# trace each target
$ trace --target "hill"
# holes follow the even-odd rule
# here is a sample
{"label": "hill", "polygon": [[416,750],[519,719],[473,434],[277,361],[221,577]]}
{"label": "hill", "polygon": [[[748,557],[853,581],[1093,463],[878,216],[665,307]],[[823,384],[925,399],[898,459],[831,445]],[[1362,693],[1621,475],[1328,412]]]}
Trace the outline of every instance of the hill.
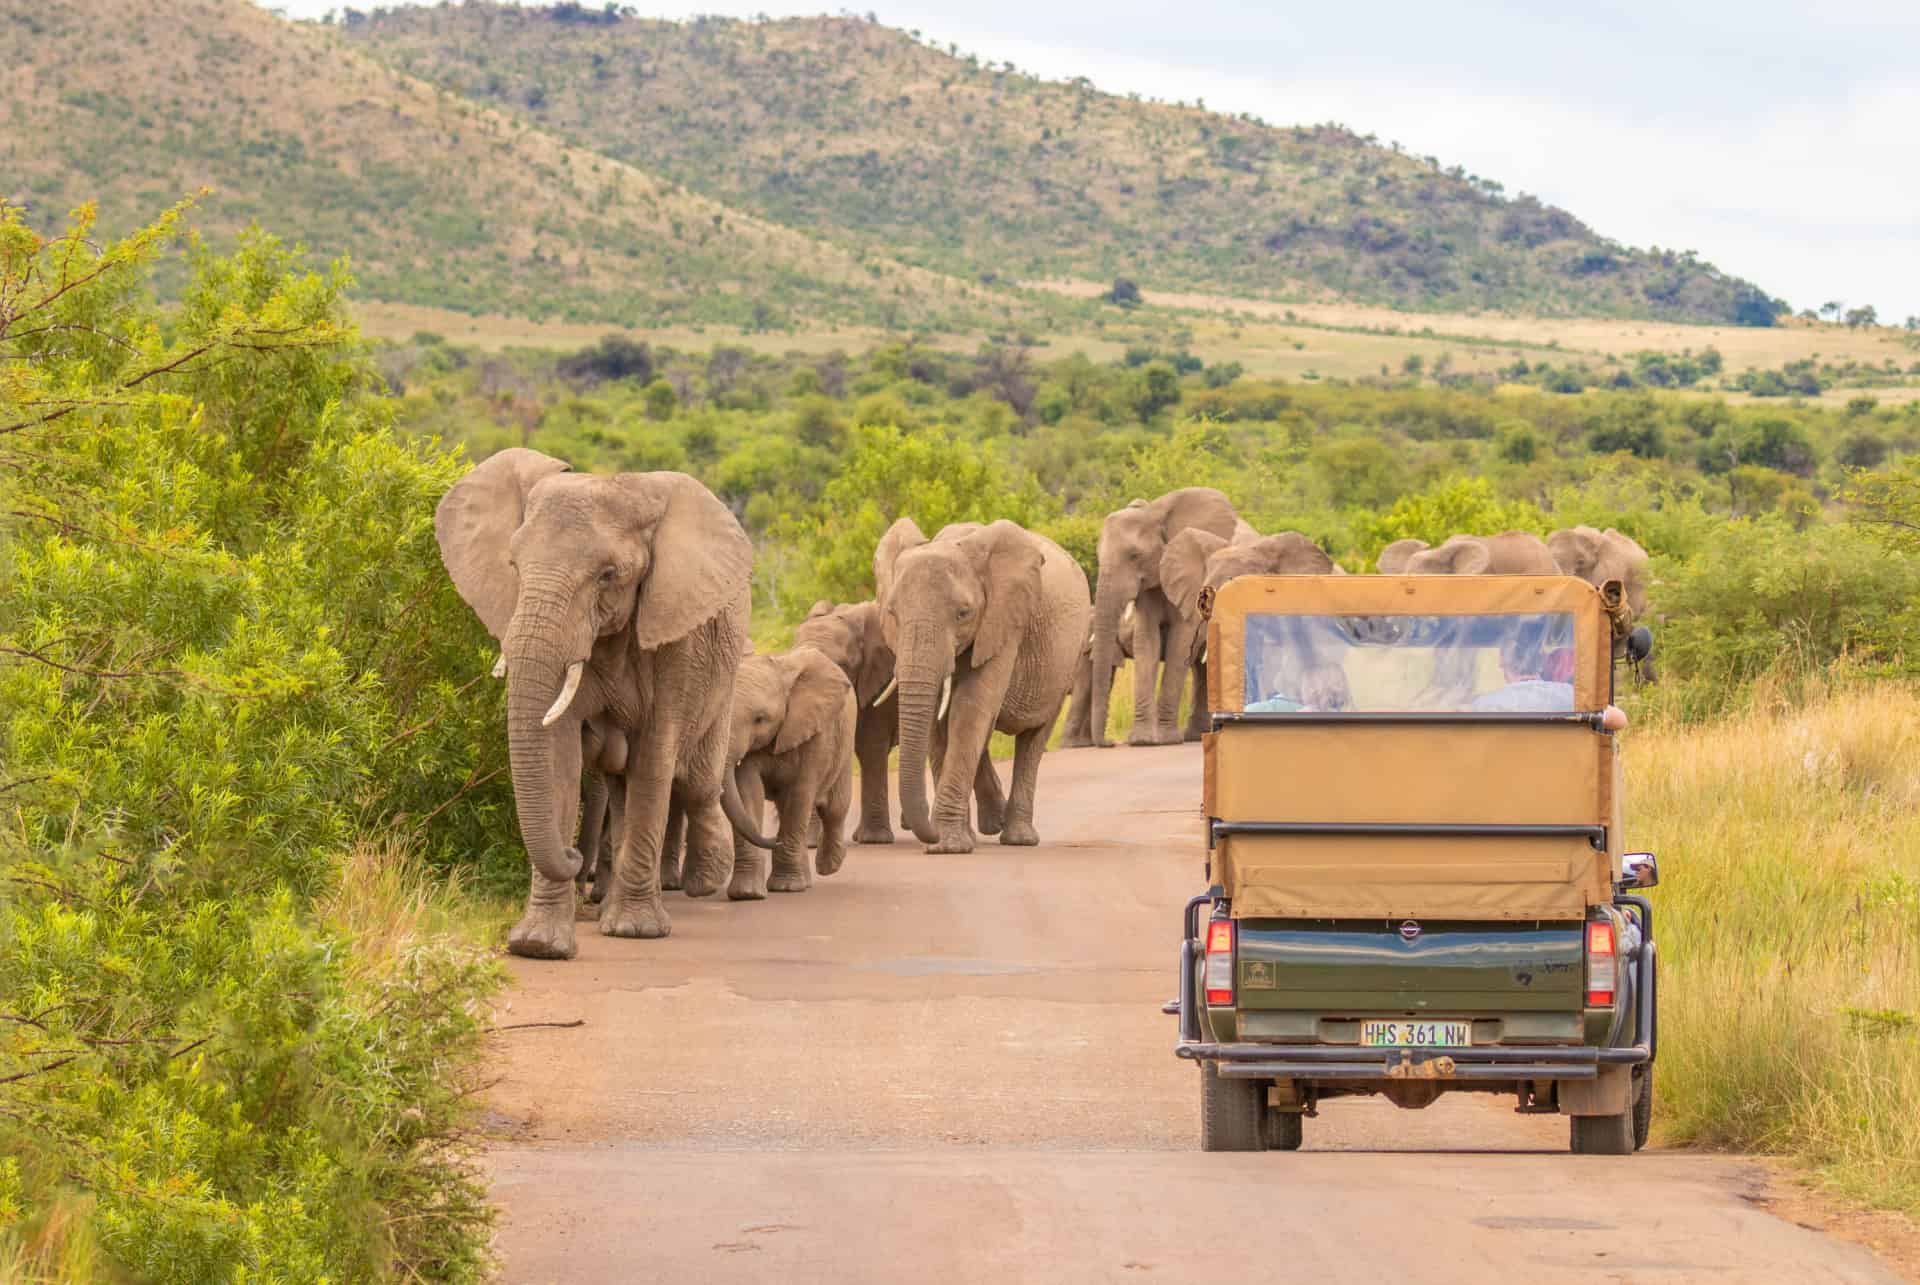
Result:
{"label": "hill", "polygon": [[569,3],[543,9],[477,2],[356,14],[341,30],[354,47],[453,92],[613,157],[644,165],[713,198],[866,250],[967,277],[1127,276],[1152,287],[1298,298],[1341,297],[1396,306],[1767,324],[1773,312],[1765,293],[1688,255],[1633,250],[1603,238],[1568,213],[1330,126],[1274,128],[1251,119],[1103,94],[1086,81],[1048,82],[918,42],[909,34],[853,17],[748,22],[714,19],[664,23]]}
{"label": "hill", "polygon": [[977,286],[831,244],[723,204],[631,164],[584,150],[493,106],[469,101],[375,61],[316,26],[291,24],[244,0],[75,0],[55,6],[0,0],[0,195],[30,199],[36,224],[51,227],[73,204],[97,198],[107,230],[125,230],[203,184],[213,189],[197,217],[202,227],[225,232],[257,219],[328,257],[348,253],[368,295],[396,302],[645,326],[710,321],[762,329],[796,322],[995,325],[1013,306]]}

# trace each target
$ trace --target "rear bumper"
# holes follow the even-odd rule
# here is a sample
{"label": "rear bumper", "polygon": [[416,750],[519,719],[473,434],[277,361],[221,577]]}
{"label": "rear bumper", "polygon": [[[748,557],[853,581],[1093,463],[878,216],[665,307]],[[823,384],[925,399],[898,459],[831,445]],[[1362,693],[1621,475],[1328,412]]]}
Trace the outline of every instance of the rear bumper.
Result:
{"label": "rear bumper", "polygon": [[1217,1074],[1231,1078],[1467,1081],[1574,1080],[1595,1078],[1601,1066],[1642,1064],[1651,1060],[1652,1052],[1645,1044],[1621,1048],[1563,1047],[1535,1048],[1505,1047],[1434,1049],[1192,1042],[1176,1046],[1176,1055],[1184,1059],[1217,1063]]}

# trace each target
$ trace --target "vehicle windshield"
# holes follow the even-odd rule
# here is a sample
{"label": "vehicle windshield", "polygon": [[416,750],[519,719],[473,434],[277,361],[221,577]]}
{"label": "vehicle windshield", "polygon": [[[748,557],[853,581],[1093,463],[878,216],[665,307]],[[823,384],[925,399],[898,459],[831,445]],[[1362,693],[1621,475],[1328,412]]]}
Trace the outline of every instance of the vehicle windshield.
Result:
{"label": "vehicle windshield", "polygon": [[1569,613],[1526,614],[1429,616],[1249,614],[1245,619],[1244,711],[1257,713],[1314,712],[1574,712],[1574,617]]}

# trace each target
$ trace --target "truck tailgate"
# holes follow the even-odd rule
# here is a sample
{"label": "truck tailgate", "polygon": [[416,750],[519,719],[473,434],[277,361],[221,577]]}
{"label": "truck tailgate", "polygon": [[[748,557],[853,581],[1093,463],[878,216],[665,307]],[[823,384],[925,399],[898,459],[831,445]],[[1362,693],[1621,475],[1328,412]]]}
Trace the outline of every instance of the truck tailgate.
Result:
{"label": "truck tailgate", "polygon": [[1400,925],[1371,921],[1303,921],[1248,919],[1239,921],[1237,952],[1238,1005],[1244,1009],[1283,1009],[1346,1013],[1419,1009],[1427,1012],[1564,1011],[1581,1009],[1584,1001],[1583,925],[1578,922],[1524,923],[1419,923],[1417,933],[1402,933]]}

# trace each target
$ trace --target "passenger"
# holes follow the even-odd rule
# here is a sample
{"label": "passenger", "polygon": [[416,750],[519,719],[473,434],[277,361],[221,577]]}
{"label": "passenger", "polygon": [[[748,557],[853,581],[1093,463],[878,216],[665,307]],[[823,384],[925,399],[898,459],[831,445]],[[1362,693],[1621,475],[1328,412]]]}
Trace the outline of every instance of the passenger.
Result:
{"label": "passenger", "polygon": [[[1500,664],[1507,686],[1477,697],[1470,708],[1475,712],[1572,712],[1574,699],[1573,683],[1548,676],[1550,662],[1545,627],[1529,620],[1518,624],[1510,635],[1502,641],[1499,651]],[[1555,662],[1553,672],[1560,673],[1562,668]],[[1571,666],[1566,666],[1567,678],[1571,677]]]}

